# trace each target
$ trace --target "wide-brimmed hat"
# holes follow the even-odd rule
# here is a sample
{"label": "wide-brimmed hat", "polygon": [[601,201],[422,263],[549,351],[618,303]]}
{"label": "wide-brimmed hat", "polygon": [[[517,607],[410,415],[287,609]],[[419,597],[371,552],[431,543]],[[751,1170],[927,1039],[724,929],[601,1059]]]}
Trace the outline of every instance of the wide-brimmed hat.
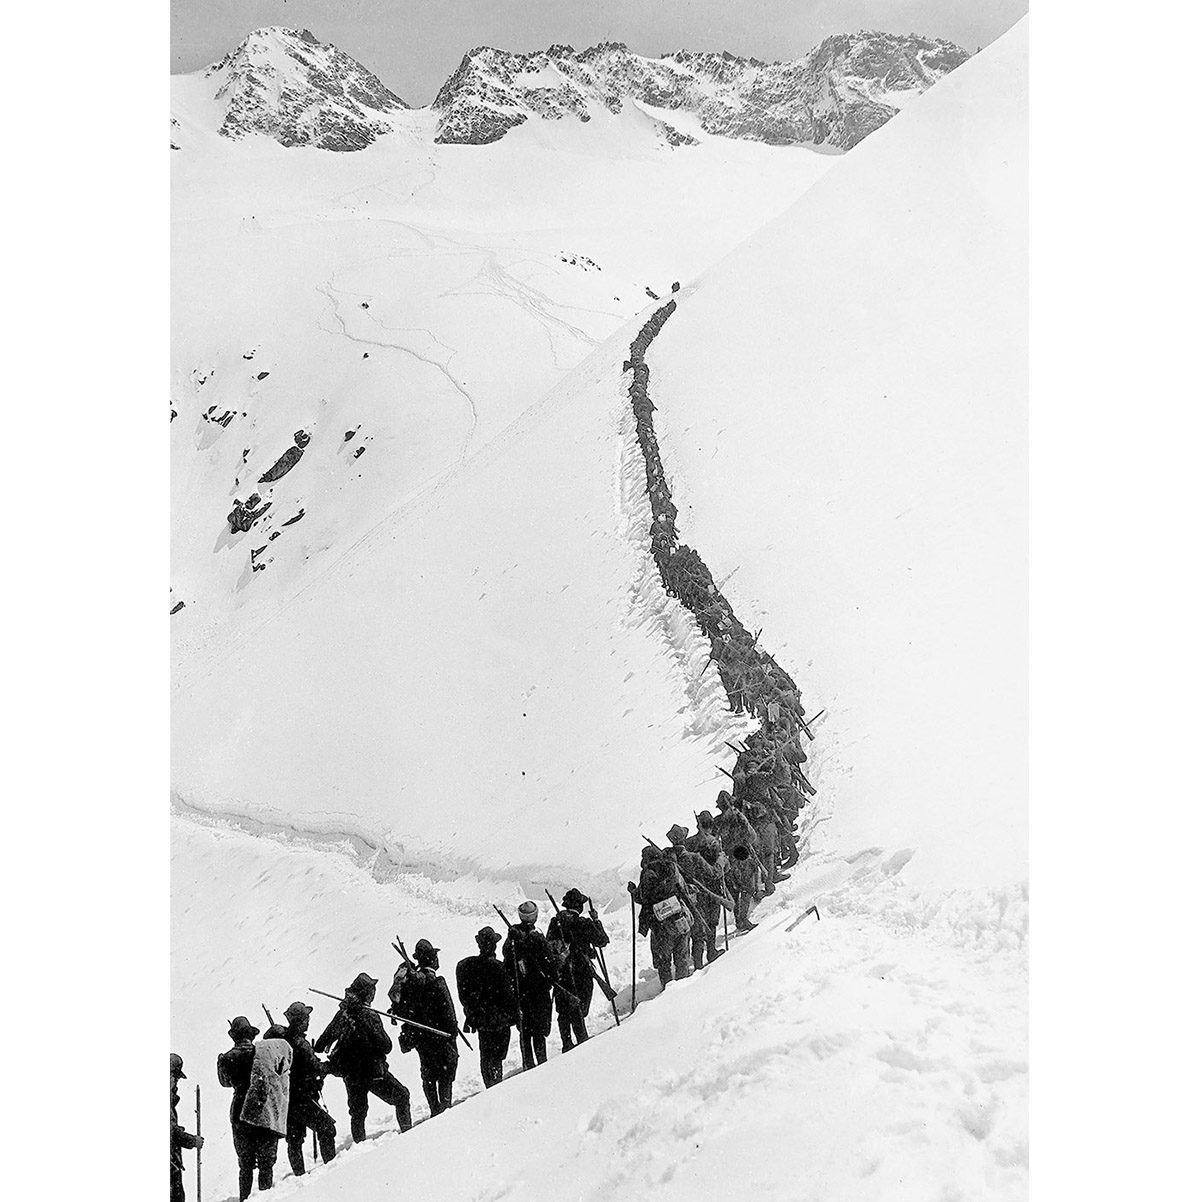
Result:
{"label": "wide-brimmed hat", "polygon": [[497,944],[501,941],[501,935],[490,926],[487,926],[478,931],[475,937],[477,943],[481,945],[488,945],[493,946]]}
{"label": "wide-brimmed hat", "polygon": [[312,1015],[313,1007],[301,1001],[294,1001],[284,1010],[284,1016],[288,1018],[302,1017]]}
{"label": "wide-brimmed hat", "polygon": [[235,1040],[247,1038],[253,1039],[259,1035],[259,1030],[244,1016],[239,1015],[230,1021],[228,1033],[231,1038]]}
{"label": "wide-brimmed hat", "polygon": [[183,1062],[182,1057],[174,1053],[170,1053],[170,1070],[172,1078],[186,1079],[186,1074],[183,1070]]}
{"label": "wide-brimmed hat", "polygon": [[668,841],[674,844],[683,842],[688,837],[688,828],[678,824],[674,824],[668,831],[667,836]]}
{"label": "wide-brimmed hat", "polygon": [[586,899],[582,892],[576,888],[571,888],[563,895],[563,905],[570,909],[581,910],[586,903]]}
{"label": "wide-brimmed hat", "polygon": [[419,962],[423,960],[431,959],[436,956],[441,949],[434,947],[427,939],[421,938],[416,944],[414,950],[414,958]]}
{"label": "wide-brimmed hat", "polygon": [[378,980],[365,972],[361,972],[354,980],[348,988],[348,992],[352,992],[356,994],[368,994],[372,992],[378,984]]}

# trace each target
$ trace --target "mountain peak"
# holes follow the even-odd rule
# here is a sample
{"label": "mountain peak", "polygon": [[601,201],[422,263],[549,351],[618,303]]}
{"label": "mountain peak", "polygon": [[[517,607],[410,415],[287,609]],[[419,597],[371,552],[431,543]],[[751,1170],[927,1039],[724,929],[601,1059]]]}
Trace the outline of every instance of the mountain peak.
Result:
{"label": "mountain peak", "polygon": [[947,41],[869,31],[831,36],[799,61],[770,63],[719,51],[694,52],[682,49],[657,59],[636,55],[621,43],[602,43],[581,51],[559,44],[541,52],[517,53],[482,46],[468,53],[432,103],[439,116],[437,142],[479,143],[493,142],[529,119],[558,120],[571,116],[586,123],[596,111],[618,112],[626,102],[695,114],[706,133],[778,144],[798,144],[846,150],[887,121],[901,106],[968,59],[967,52]]}
{"label": "mountain peak", "polygon": [[334,46],[319,41],[310,31],[269,25],[252,31],[232,52],[204,71],[204,76],[217,82],[216,98],[226,103],[225,115],[219,131],[225,137],[240,138],[252,133],[265,134],[285,146],[311,145],[326,150],[360,150],[390,128],[386,115],[409,106],[365,67]]}

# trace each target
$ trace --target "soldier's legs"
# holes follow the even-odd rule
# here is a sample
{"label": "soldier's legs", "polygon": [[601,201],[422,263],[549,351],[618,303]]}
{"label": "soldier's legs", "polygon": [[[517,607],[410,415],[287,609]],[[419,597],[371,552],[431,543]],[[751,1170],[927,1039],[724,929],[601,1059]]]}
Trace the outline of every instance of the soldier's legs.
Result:
{"label": "soldier's legs", "polygon": [[690,954],[690,939],[688,933],[683,932],[676,937],[672,949],[675,976],[677,980],[687,979],[693,971]]}
{"label": "soldier's legs", "polygon": [[652,963],[659,976],[663,990],[672,979],[672,958],[670,952],[670,943],[661,926],[656,926],[651,929],[650,938]]}
{"label": "soldier's legs", "polygon": [[365,1122],[369,1105],[368,1098],[369,1084],[361,1080],[348,1078],[344,1080],[346,1091],[352,1141],[360,1142],[366,1139]]}
{"label": "soldier's legs", "polygon": [[511,1037],[511,1029],[506,1027],[501,1029],[491,1030],[479,1030],[477,1034],[479,1045],[481,1075],[487,1089],[502,1081],[504,1060],[509,1049]]}
{"label": "soldier's legs", "polygon": [[539,1033],[534,1033],[531,1038],[533,1052],[538,1065],[545,1064],[547,1059],[547,1054],[546,1035]]}
{"label": "soldier's legs", "polygon": [[258,1171],[258,1185],[260,1192],[273,1188],[273,1173],[278,1153],[279,1137],[272,1132],[263,1130],[257,1139],[257,1145],[255,1158]]}
{"label": "soldier's legs", "polygon": [[326,1164],[336,1156],[336,1120],[315,1100],[310,1100],[306,1107],[306,1126],[315,1132],[321,1160]]}
{"label": "soldier's legs", "polygon": [[232,1125],[233,1144],[238,1165],[239,1197],[243,1202],[249,1197],[253,1187],[256,1153],[256,1148],[252,1132],[244,1123],[234,1121]]}
{"label": "soldier's legs", "polygon": [[306,1171],[303,1148],[308,1129],[305,1119],[305,1104],[293,1100],[289,1106],[287,1125],[286,1142],[287,1158],[294,1175],[304,1175]]}
{"label": "soldier's legs", "polygon": [[408,1131],[412,1125],[410,1091],[389,1072],[370,1082],[369,1091],[386,1104],[394,1106],[399,1127],[402,1132]]}
{"label": "soldier's legs", "polygon": [[519,1041],[522,1060],[522,1067],[527,1070],[535,1067],[535,1063],[532,1045],[532,1033],[527,1021],[520,1031]]}
{"label": "soldier's legs", "polygon": [[183,1181],[183,1174],[172,1165],[170,1176],[170,1202],[185,1202],[185,1195]]}
{"label": "soldier's legs", "polygon": [[574,1003],[560,990],[556,990],[555,997],[555,1002],[557,1017],[557,1024],[564,1053],[574,1047],[574,1041],[572,1036]]}
{"label": "soldier's legs", "polygon": [[423,1091],[432,1116],[438,1114],[441,1108],[440,1104],[438,1084],[439,1065],[432,1054],[419,1050],[420,1072]]}

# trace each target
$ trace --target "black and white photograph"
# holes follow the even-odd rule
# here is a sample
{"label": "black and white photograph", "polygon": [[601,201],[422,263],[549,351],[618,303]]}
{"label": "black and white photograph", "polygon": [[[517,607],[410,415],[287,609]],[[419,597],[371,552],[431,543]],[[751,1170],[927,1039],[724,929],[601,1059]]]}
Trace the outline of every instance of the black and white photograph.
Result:
{"label": "black and white photograph", "polygon": [[317,0],[172,0],[170,20],[170,926],[171,1202],[230,1202],[270,1190],[306,1202],[420,1197],[428,1202],[684,1202],[751,1197],[768,1202],[1021,1202],[1029,1196],[1028,21],[1023,0],[829,0],[816,4],[458,0],[437,5]]}

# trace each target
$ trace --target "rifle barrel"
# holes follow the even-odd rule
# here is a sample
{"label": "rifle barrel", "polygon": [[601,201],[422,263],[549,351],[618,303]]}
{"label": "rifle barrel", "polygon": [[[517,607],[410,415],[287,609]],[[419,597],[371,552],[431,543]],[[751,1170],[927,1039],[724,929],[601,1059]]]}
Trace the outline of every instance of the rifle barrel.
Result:
{"label": "rifle barrel", "polygon": [[[375,1008],[360,1003],[361,1007],[384,1018],[393,1019],[454,1041],[457,1039],[457,1033],[449,1033],[416,1021],[399,1014],[381,1011]],[[330,993],[310,987],[310,991],[339,1002],[343,1000]]]}

